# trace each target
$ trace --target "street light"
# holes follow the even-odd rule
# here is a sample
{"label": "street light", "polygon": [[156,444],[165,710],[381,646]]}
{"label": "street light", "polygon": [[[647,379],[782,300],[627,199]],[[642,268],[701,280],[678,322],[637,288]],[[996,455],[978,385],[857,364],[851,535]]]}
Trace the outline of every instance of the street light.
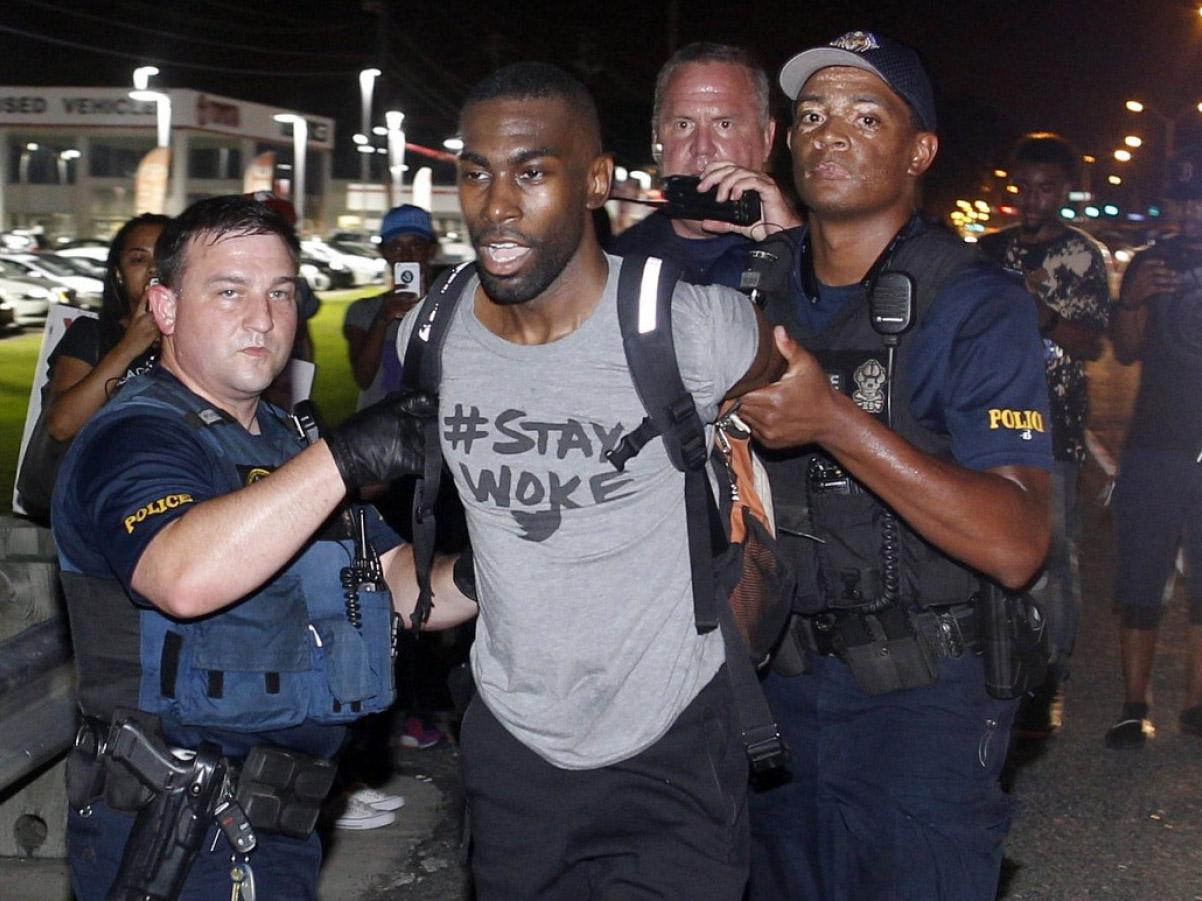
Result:
{"label": "street light", "polygon": [[157,147],[169,147],[171,117],[171,101],[169,96],[162,92],[140,89],[129,92],[129,98],[145,102],[155,102],[156,106],[157,136]]}
{"label": "street light", "polygon": [[35,142],[27,142],[20,156],[18,170],[18,183],[28,183],[29,164],[30,154],[35,153],[40,149],[40,145]]}
{"label": "street light", "polygon": [[76,149],[70,148],[62,151],[58,154],[57,165],[60,184],[67,184],[67,180],[69,171],[69,162],[81,158],[81,152]]}
{"label": "street light", "polygon": [[[381,70],[375,67],[362,69],[359,74],[359,79],[361,98],[361,134],[366,135],[369,131],[371,123],[372,99],[374,84],[375,80],[382,75]],[[364,155],[361,159],[360,170],[360,180],[365,183],[370,177],[368,158]]]}
{"label": "street light", "polygon": [[1142,139],[1134,135],[1128,135],[1124,137],[1124,143],[1127,147],[1134,148],[1139,148],[1143,143]]}
{"label": "street light", "polygon": [[1172,116],[1165,114],[1150,104],[1134,99],[1125,101],[1126,110],[1136,113],[1148,112],[1160,120],[1163,126],[1165,138],[1164,145],[1164,155],[1166,159],[1172,157],[1176,148],[1176,128],[1178,120],[1188,112],[1195,111],[1202,112],[1202,103],[1191,104]]}
{"label": "street light", "polygon": [[1113,155],[1115,159],[1121,162],[1129,162],[1132,158],[1130,151],[1121,148],[1114,151]]}
{"label": "street light", "polygon": [[307,143],[307,121],[300,115],[288,113],[280,113],[273,116],[274,121],[292,125],[294,168],[294,189],[292,193],[292,201],[297,217],[298,230],[303,229],[305,198],[305,167]]}
{"label": "street light", "polygon": [[144,66],[136,68],[133,72],[132,81],[135,90],[142,91],[147,90],[150,77],[159,74],[159,69],[154,66]]}
{"label": "street light", "polygon": [[385,113],[385,118],[388,134],[388,160],[392,189],[392,194],[390,206],[398,206],[402,203],[405,144],[405,135],[403,128],[404,114],[398,111],[390,110]]}

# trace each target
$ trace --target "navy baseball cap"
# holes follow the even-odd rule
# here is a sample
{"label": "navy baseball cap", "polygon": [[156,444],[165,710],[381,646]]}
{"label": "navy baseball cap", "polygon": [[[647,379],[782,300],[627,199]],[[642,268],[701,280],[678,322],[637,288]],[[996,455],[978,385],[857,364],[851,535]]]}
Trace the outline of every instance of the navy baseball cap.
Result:
{"label": "navy baseball cap", "polygon": [[381,243],[385,243],[395,237],[406,234],[415,234],[432,241],[435,239],[430,212],[411,204],[403,204],[388,211],[383,218],[379,232]]}
{"label": "navy baseball cap", "polygon": [[930,80],[917,54],[914,50],[887,37],[864,31],[850,31],[836,38],[827,45],[806,50],[793,57],[782,68],[779,79],[783,91],[790,100],[796,100],[804,84],[815,72],[828,67],[843,66],[861,69],[877,75],[909,104],[926,130],[935,131],[936,123],[934,96]]}
{"label": "navy baseball cap", "polygon": [[1176,152],[1169,160],[1165,189],[1165,198],[1173,200],[1185,200],[1202,199],[1202,146],[1195,145]]}

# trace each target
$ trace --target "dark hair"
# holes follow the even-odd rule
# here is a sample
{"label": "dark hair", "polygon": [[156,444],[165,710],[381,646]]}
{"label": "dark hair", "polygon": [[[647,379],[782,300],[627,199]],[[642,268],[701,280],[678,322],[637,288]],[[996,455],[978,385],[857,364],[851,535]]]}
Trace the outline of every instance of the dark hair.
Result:
{"label": "dark hair", "polygon": [[206,236],[213,242],[227,236],[276,235],[283,240],[295,264],[299,261],[300,245],[295,229],[277,212],[266,204],[243,195],[228,195],[208,198],[192,204],[166,226],[156,245],[155,252],[156,273],[161,283],[173,289],[178,289],[183,273],[189,244]]}
{"label": "dark hair", "polygon": [[1060,166],[1070,183],[1078,179],[1080,155],[1074,147],[1064,137],[1051,132],[1034,132],[1023,136],[1015,146],[1012,154],[1013,164],[1046,164]]}
{"label": "dark hair", "polygon": [[130,315],[130,299],[118,275],[121,256],[131,233],[136,229],[145,225],[167,226],[171,221],[170,217],[158,214],[144,213],[125,222],[111,240],[105,266],[101,305],[99,316],[100,352],[101,358],[120,342],[125,330],[122,320]]}
{"label": "dark hair", "polygon": [[691,63],[718,63],[736,65],[744,68],[748,73],[756,92],[756,97],[761,127],[766,128],[771,118],[769,80],[766,72],[753,54],[742,47],[712,42],[693,42],[676,51],[660,69],[656,79],[652,115],[652,128],[654,133],[657,128],[665,89],[671,76],[679,67]]}
{"label": "dark hair", "polygon": [[602,143],[600,122],[594,99],[588,90],[581,82],[564,70],[551,64],[534,61],[512,63],[499,69],[476,84],[465,98],[460,116],[461,132],[463,115],[472,104],[499,99],[530,99],[557,98],[564,101],[595,139],[598,152]]}

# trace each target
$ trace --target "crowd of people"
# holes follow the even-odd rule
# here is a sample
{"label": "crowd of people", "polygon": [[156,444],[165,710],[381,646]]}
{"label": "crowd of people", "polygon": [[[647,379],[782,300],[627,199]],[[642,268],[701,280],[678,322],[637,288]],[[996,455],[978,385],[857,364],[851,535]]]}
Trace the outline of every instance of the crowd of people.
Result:
{"label": "crowd of people", "polygon": [[[1078,176],[1078,151],[1050,131],[1026,135],[1011,152],[1019,222],[972,245],[918,215],[923,178],[940,150],[934,91],[917,52],[883,35],[858,30],[794,55],[778,73],[792,121],[773,120],[768,75],[744,49],[702,42],[676,52],[656,78],[650,141],[661,176],[693,176],[718,205],[758,195],[756,222],[685,218],[660,210],[611,238],[594,224],[610,196],[614,170],[591,95],[572,75],[543,62],[506,65],[472,88],[460,110],[459,201],[477,259],[429,283],[437,239],[428,211],[406,204],[384,215],[378,237],[394,286],[348,306],[343,329],[361,409],[331,429],[275,405],[270,388],[292,354],[304,352],[296,228],[278,202],[242,196],[202,199],[175,218],[138,216],[113,239],[101,318],[76,323],[50,358],[46,425],[67,450],[50,511],[74,639],[84,726],[68,764],[69,852],[76,896],[223,897],[253,879],[262,898],[314,898],[321,851],[313,826],[336,794],[343,828],[381,826],[403,802],[334,775],[352,725],[395,706],[395,672],[424,670],[421,633],[474,621],[469,696],[459,729],[475,895],[487,898],[994,899],[1013,805],[998,783],[1013,730],[1043,736],[1055,729],[1079,618],[1080,469],[1086,458],[1087,363],[1111,334],[1119,360],[1143,362],[1143,380],[1114,501],[1125,700],[1104,744],[1135,749],[1151,735],[1149,683],[1165,586],[1184,532],[1191,568],[1190,679],[1181,730],[1202,736],[1202,412],[1176,402],[1179,384],[1200,374],[1196,313],[1202,293],[1202,152],[1185,150],[1174,160],[1165,198],[1179,231],[1135,256],[1113,301],[1102,248],[1058,214]],[[751,432],[767,475],[787,609],[771,661],[755,676],[724,607],[706,531],[693,528],[715,497],[703,470],[717,419]],[[648,400],[634,339],[658,331],[680,389],[666,411]],[[443,737],[409,697],[395,734],[411,748]],[[792,159],[792,191],[768,172],[779,124]],[[772,714],[770,733],[749,736],[742,713],[750,691]],[[422,538],[431,519],[443,530],[437,550]]]}

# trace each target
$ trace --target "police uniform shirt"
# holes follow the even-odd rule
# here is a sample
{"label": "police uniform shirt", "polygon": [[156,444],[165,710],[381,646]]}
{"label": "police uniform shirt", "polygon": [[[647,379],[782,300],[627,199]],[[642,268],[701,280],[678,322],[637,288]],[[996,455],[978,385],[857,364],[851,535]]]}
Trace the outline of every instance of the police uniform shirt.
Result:
{"label": "police uniform shirt", "polygon": [[[1044,362],[1034,309],[1022,286],[991,265],[970,267],[947,283],[935,298],[925,316],[902,339],[911,413],[926,429],[951,436],[953,457],[959,464],[978,471],[1007,465],[1051,469],[1051,439]],[[818,334],[830,326],[849,303],[863,302],[864,290],[860,284],[833,287],[820,284],[817,302],[811,302],[801,287],[799,272],[793,275],[794,314],[805,331]]]}

